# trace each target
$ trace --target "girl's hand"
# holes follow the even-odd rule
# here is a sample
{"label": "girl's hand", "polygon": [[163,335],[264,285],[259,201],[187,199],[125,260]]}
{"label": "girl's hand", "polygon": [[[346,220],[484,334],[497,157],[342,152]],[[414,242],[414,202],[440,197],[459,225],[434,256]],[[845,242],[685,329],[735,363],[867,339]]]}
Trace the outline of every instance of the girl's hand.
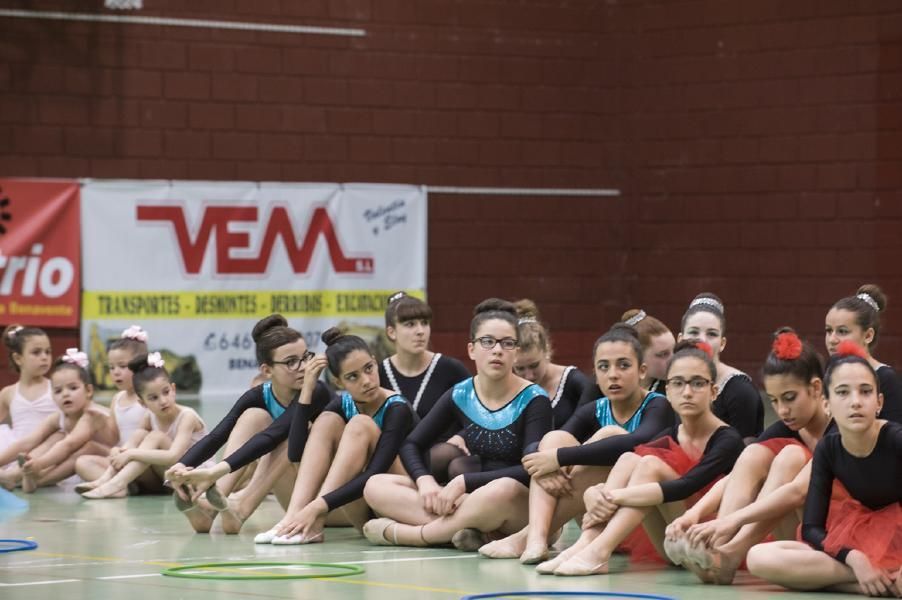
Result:
{"label": "girl's hand", "polygon": [[308,362],[304,367],[304,377],[303,390],[309,393],[310,398],[312,399],[312,394],[315,389],[321,374],[328,365],[328,360],[325,354],[318,354]]}
{"label": "girl's hand", "polygon": [[189,472],[193,468],[187,467],[181,463],[176,463],[164,472],[164,479],[170,482],[174,487],[182,481],[185,473]]}
{"label": "girl's hand", "polygon": [[462,498],[466,493],[466,485],[463,475],[459,475],[450,481],[441,491],[436,498],[433,506],[437,515],[442,516],[452,514],[457,508]]}
{"label": "girl's hand", "polygon": [[429,514],[436,515],[440,514],[436,510],[435,506],[439,495],[442,491],[442,487],[438,485],[434,478],[430,476],[423,476],[417,480],[418,493],[423,509]]}
{"label": "girl's hand", "polygon": [[893,583],[889,575],[885,570],[874,567],[866,555],[857,550],[852,550],[847,556],[846,561],[847,565],[852,569],[863,593],[869,596],[884,596],[892,590]]}
{"label": "girl's hand", "polygon": [[600,524],[606,523],[616,512],[619,507],[613,500],[610,492],[605,488],[604,484],[599,484],[588,488],[584,494],[584,499],[586,511],[583,521],[583,527],[593,527]]}
{"label": "girl's hand", "polygon": [[108,456],[108,458],[112,459],[123,451],[124,450],[120,447],[116,446],[110,449]]}
{"label": "girl's hand", "polygon": [[447,443],[456,447],[460,449],[466,456],[470,456],[470,452],[466,445],[466,443],[463,438],[459,435],[455,435],[447,440]]}
{"label": "girl's hand", "polygon": [[111,465],[116,471],[120,470],[127,464],[132,460],[132,454],[130,450],[125,450],[120,452],[115,456],[111,458]]}
{"label": "girl's hand", "polygon": [[688,511],[677,518],[668,525],[665,531],[665,539],[673,540],[687,532],[692,527],[697,524],[698,520],[690,511]]}
{"label": "girl's hand", "polygon": [[328,512],[328,507],[321,497],[309,503],[296,514],[287,513],[279,523],[276,528],[277,535],[284,536],[291,536],[299,534],[305,537],[309,537],[311,528],[315,525],[317,521],[323,519]]}
{"label": "girl's hand", "polygon": [[689,528],[688,533],[688,538],[691,545],[714,547],[721,545],[734,537],[741,527],[736,524],[728,517],[724,517],[703,523],[696,524]]}
{"label": "girl's hand", "polygon": [[560,470],[556,449],[550,449],[529,454],[522,458],[522,464],[531,477],[535,478],[545,476]]}
{"label": "girl's hand", "polygon": [[568,497],[572,495],[574,491],[570,475],[561,470],[547,475],[537,477],[533,480],[547,493],[556,498]]}

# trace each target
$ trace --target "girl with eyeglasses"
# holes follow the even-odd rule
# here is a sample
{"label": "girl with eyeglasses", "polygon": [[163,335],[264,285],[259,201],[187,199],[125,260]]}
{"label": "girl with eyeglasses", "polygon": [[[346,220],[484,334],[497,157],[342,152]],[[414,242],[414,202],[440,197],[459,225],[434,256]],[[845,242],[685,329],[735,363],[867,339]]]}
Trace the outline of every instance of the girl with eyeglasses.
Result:
{"label": "girl with eyeglasses", "polygon": [[877,374],[884,399],[880,418],[902,423],[902,383],[892,367],[879,361],[871,354],[877,345],[880,329],[880,316],[887,308],[887,298],[879,286],[872,284],[861,285],[856,294],[838,300],[827,313],[825,320],[825,342],[828,353],[832,356],[841,342],[847,340],[855,343],[862,347],[867,354],[867,360]]}
{"label": "girl with eyeglasses", "polygon": [[726,346],[726,324],[724,304],[715,294],[705,292],[698,295],[691,301],[687,310],[682,319],[678,340],[696,340],[705,342],[712,348],[716,374],[715,382],[719,391],[712,408],[715,415],[739,431],[745,440],[750,441],[763,431],[764,409],[760,395],[748,375],[720,360],[721,355]]}
{"label": "girl with eyeglasses", "polygon": [[[243,523],[270,491],[274,492],[283,506],[287,506],[292,487],[283,476],[293,468],[287,458],[287,440],[301,387],[305,379],[305,366],[314,355],[309,351],[302,335],[288,324],[283,316],[274,313],[258,322],[251,333],[256,345],[256,356],[262,372],[270,380],[245,392],[227,414],[210,433],[194,445],[164,474],[175,490],[175,502],[197,532],[208,532],[217,513],[221,515],[224,533],[237,534]],[[314,414],[318,414],[333,397],[324,384],[318,383],[313,393]],[[226,457],[211,468],[197,468],[210,459],[224,444]],[[241,490],[237,496],[229,500],[229,494]]]}
{"label": "girl with eyeglasses", "polygon": [[[373,544],[423,546],[453,543],[457,546],[474,549],[485,542],[484,534],[491,532],[514,533],[527,523],[529,476],[520,463],[521,457],[537,444],[551,427],[552,411],[548,397],[542,388],[514,374],[512,368],[518,343],[516,310],[510,302],[492,298],[477,304],[470,328],[469,356],[475,362],[477,375],[457,384],[442,397],[408,437],[401,449],[400,455],[409,476],[384,474],[369,479],[364,494],[366,501],[380,517],[365,524],[364,533]],[[423,455],[448,428],[450,422],[457,429],[473,456],[479,456],[480,470],[456,476],[444,486],[438,484],[423,461]]]}
{"label": "girl with eyeglasses", "polygon": [[879,417],[883,402],[878,376],[870,363],[870,354],[849,340],[837,344],[827,366],[824,383],[829,409],[837,425],[838,434],[825,436],[815,448],[801,531],[801,541],[780,541],[756,545],[748,552],[747,563],[752,574],[791,589],[836,591],[874,596],[902,596],[902,425]]}
{"label": "girl with eyeglasses", "polygon": [[310,379],[305,382],[294,418],[288,450],[289,461],[300,463],[290,503],[283,518],[272,528],[256,537],[254,542],[287,545],[323,542],[327,515],[338,511],[359,530],[370,517],[370,509],[362,499],[364,487],[370,478],[380,473],[405,474],[397,453],[417,418],[412,408],[404,397],[380,386],[377,362],[365,341],[355,335],[343,335],[336,327],[323,332],[322,339],[327,346],[325,354],[315,357],[309,367],[308,377],[316,377],[327,367],[344,392],[325,408],[314,424],[310,427],[312,385]]}
{"label": "girl with eyeglasses", "polygon": [[718,391],[715,384],[716,370],[708,345],[700,342],[680,342],[667,370],[667,398],[682,422],[663,431],[652,441],[620,456],[605,483],[588,488],[584,496],[586,509],[580,538],[575,544],[552,560],[540,564],[535,568],[540,574],[571,575],[607,574],[609,561],[613,553],[638,526],[642,525],[659,554],[663,556],[664,527],[685,509],[685,502],[730,470],[744,447],[743,441],[738,432],[713,414],[711,406]]}
{"label": "girl with eyeglasses", "polygon": [[[426,303],[403,292],[398,292],[390,297],[385,313],[386,334],[395,346],[396,353],[383,360],[379,366],[379,374],[382,387],[393,390],[410,401],[419,419],[425,417],[443,394],[455,384],[472,376],[463,364],[455,358],[428,350],[431,333],[432,308]],[[431,473],[441,483],[445,483],[455,475],[470,467],[460,467],[468,461],[468,456],[462,441],[458,438],[451,439],[458,431],[448,428],[429,451],[429,465]]]}
{"label": "girl with eyeglasses", "polygon": [[[778,331],[763,367],[764,387],[779,418],[745,449],[728,477],[721,480],[697,503],[668,527],[664,547],[670,560],[690,570],[706,583],[730,584],[750,548],[773,531],[777,537],[793,539],[799,521],[795,511],[801,511],[808,488],[812,453],[819,440],[836,429],[827,412],[823,395],[823,371],[820,358],[811,345],[802,341],[790,327]],[[718,517],[702,523],[704,516],[715,513]]]}
{"label": "girl with eyeglasses", "polygon": [[480,554],[490,558],[519,558],[523,564],[539,563],[547,558],[550,533],[556,531],[572,518],[584,512],[583,494],[588,487],[604,480],[619,457],[674,423],[674,414],[665,396],[648,391],[640,385],[647,368],[642,361],[642,349],[635,330],[631,326],[621,323],[614,326],[596,341],[593,356],[597,384],[605,393],[590,404],[581,405],[560,430],[550,432],[543,438],[538,451],[524,457],[523,463],[531,477],[529,497],[529,526],[517,533],[479,548]]}
{"label": "girl with eyeglasses", "polygon": [[552,362],[553,350],[549,333],[540,318],[538,308],[532,300],[522,299],[514,302],[518,315],[518,337],[519,341],[513,369],[515,374],[541,386],[551,400],[555,426],[559,427],[567,421],[576,409],[586,389],[592,386],[591,382],[577,367],[560,365]]}

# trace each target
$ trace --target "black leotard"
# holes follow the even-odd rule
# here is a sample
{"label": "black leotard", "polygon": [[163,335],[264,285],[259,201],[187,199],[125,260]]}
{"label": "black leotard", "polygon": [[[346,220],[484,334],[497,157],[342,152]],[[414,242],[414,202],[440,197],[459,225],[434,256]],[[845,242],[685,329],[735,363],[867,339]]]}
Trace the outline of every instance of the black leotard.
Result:
{"label": "black leotard", "polygon": [[754,437],[763,431],[764,409],[760,394],[745,373],[738,373],[729,377],[726,381],[712,405],[712,411],[716,416],[729,425],[737,429],[743,438]]}
{"label": "black leotard", "polygon": [[880,390],[884,397],[884,403],[879,418],[891,421],[898,423],[902,423],[902,383],[893,368],[887,365],[881,365],[876,371],[879,380]]}
{"label": "black leotard", "polygon": [[[274,406],[272,398],[267,401],[268,381],[245,392],[216,426],[205,436],[190,448],[178,461],[185,466],[196,467],[211,458],[227,441],[240,416],[249,408],[261,408],[273,415],[279,408]],[[244,465],[269,452],[288,437],[294,410],[297,404],[297,394],[281,414],[273,416],[274,421],[265,429],[248,440],[242,448],[248,453],[234,457],[239,451],[233,452],[234,463]],[[318,382],[313,395],[311,419],[315,418],[334,396],[324,383]],[[241,467],[233,466],[233,470]]]}
{"label": "black leotard", "polygon": [[[372,455],[364,471],[337,489],[324,495],[323,498],[330,511],[349,503],[362,497],[365,484],[372,475],[386,472],[391,466],[398,454],[399,449],[410,431],[414,422],[414,413],[409,403],[400,394],[388,397],[372,417],[381,432]],[[298,405],[298,409],[295,413],[289,442],[288,457],[292,462],[299,462],[308,438],[310,405]],[[332,401],[323,411],[338,414],[346,423],[356,415],[361,414],[349,394],[343,393],[340,397]]]}
{"label": "black leotard", "polygon": [[[853,498],[871,510],[878,510],[893,503],[902,501],[902,425],[889,421],[881,427],[874,450],[867,457],[856,457],[844,449],[840,433],[828,435],[821,439],[815,450],[809,487],[804,510],[802,526],[802,538],[813,547],[823,551],[823,542],[827,534],[826,526],[834,478],[838,479]],[[832,557],[844,563],[852,548],[844,547]]]}
{"label": "black leotard", "polygon": [[593,387],[593,382],[575,366],[567,366],[564,371],[560,383],[554,392],[554,396],[550,398],[553,411],[554,427],[559,427],[567,422],[579,405],[585,391]]}
{"label": "black leotard", "polygon": [[[424,417],[447,390],[457,383],[472,376],[460,360],[438,353],[434,359],[434,367],[429,367],[418,375],[412,377],[408,377],[400,373],[394,365],[390,364],[392,378],[387,371],[385,361],[379,362],[379,370],[380,384],[383,388],[392,389],[412,403],[417,404],[413,407],[420,418]],[[417,398],[422,382],[429,373],[429,379],[417,402]]]}
{"label": "black leotard", "polygon": [[[561,466],[580,465],[610,466],[614,464],[621,454],[630,451],[637,445],[648,442],[663,429],[671,427],[675,421],[675,415],[665,396],[650,392],[636,411],[625,423],[619,423],[613,417],[607,398],[600,398],[593,403],[581,405],[561,429],[570,433],[584,445],[557,449],[558,462]],[[628,435],[617,435],[587,444],[583,443],[602,427],[607,425],[617,425],[629,431]]]}
{"label": "black leotard", "polygon": [[522,390],[505,406],[496,410],[488,410],[477,397],[472,377],[457,384],[443,395],[429,413],[412,432],[399,452],[404,465],[413,480],[430,473],[423,460],[423,455],[450,425],[462,436],[471,454],[481,457],[483,471],[466,473],[464,477],[468,493],[496,479],[510,476],[528,486],[529,476],[519,461],[528,447],[536,445],[551,428],[552,414],[550,402],[541,387],[532,384]]}

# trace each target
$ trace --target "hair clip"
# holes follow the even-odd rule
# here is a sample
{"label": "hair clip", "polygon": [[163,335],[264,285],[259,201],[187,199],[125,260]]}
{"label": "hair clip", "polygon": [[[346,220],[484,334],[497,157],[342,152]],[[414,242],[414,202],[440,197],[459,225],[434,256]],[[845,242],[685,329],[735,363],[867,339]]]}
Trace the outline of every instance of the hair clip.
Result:
{"label": "hair clip", "polygon": [[8,334],[9,339],[10,338],[15,338],[18,333],[24,329],[24,327],[22,326],[17,326],[11,330]]}
{"label": "hair clip", "polygon": [[529,316],[528,316],[520,318],[517,322],[518,326],[521,325],[532,323],[538,323],[538,321],[535,317]]}
{"label": "hair clip", "polygon": [[875,311],[879,312],[880,310],[879,306],[875,299],[869,294],[865,292],[863,292],[856,295],[856,299],[857,298],[863,301],[873,308]]}
{"label": "hair clip", "polygon": [[702,341],[698,341],[695,343],[695,347],[705,353],[709,358],[713,360],[714,356],[713,348],[706,342]]}
{"label": "hair clip", "polygon": [[699,305],[705,305],[710,306],[718,310],[721,314],[725,314],[725,310],[724,305],[712,298],[708,297],[701,297],[695,299],[690,302],[689,308]]}
{"label": "hair clip", "polygon": [[647,313],[644,310],[640,309],[638,313],[627,319],[627,320],[623,322],[627,325],[634,327],[641,321],[647,317]]}
{"label": "hair clip", "polygon": [[147,355],[147,362],[148,366],[162,369],[165,364],[160,352],[154,352]]}
{"label": "hair clip", "polygon": [[867,360],[868,355],[864,348],[854,342],[846,339],[838,344],[835,351],[835,356],[843,357],[846,356],[856,356],[861,358]]}
{"label": "hair clip", "polygon": [[66,363],[73,364],[83,369],[87,369],[89,363],[87,353],[78,350],[78,348],[68,348],[65,353],[61,358],[62,361]]}
{"label": "hair clip", "polygon": [[133,325],[123,331],[120,338],[129,339],[146,343],[148,338],[147,332],[139,325]]}
{"label": "hair clip", "polygon": [[777,358],[781,360],[796,360],[801,356],[803,345],[801,339],[794,332],[783,332],[777,335],[772,345],[772,351]]}

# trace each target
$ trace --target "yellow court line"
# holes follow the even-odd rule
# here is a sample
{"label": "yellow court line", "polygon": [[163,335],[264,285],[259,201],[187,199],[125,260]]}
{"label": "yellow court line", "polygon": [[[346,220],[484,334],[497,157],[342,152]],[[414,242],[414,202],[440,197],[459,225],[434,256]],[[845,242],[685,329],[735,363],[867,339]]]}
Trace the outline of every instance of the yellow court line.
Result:
{"label": "yellow court line", "polygon": [[[409,584],[399,584],[361,580],[353,580],[338,578],[311,578],[311,580],[332,583],[360,585],[428,592],[465,595],[470,592],[462,590],[413,585]],[[93,560],[105,562],[126,562],[127,559],[112,557],[98,557],[85,555],[62,553],[55,553],[40,551],[32,551],[31,555],[37,555],[85,560]],[[185,566],[181,563],[171,563],[152,561],[143,561],[143,564],[168,568],[176,566]]]}

